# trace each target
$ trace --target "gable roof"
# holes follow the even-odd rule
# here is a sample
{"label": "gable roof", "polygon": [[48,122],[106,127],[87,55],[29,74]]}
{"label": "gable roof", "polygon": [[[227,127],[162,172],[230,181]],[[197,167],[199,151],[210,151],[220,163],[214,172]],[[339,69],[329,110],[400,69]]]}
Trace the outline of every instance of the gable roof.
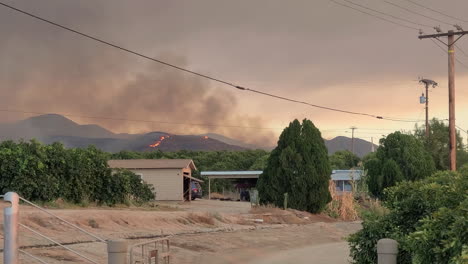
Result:
{"label": "gable roof", "polygon": [[176,169],[189,168],[193,170],[197,170],[193,161],[194,160],[188,159],[129,159],[127,160],[108,160],[108,164],[110,168],[138,169]]}

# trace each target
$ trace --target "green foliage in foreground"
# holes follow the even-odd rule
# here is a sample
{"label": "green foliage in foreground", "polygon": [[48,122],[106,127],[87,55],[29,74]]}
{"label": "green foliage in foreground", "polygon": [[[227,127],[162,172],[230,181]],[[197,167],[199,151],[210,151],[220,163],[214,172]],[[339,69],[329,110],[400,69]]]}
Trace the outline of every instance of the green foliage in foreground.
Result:
{"label": "green foliage in foreground", "polygon": [[93,147],[89,147],[85,149],[65,149],[63,145],[59,143],[48,145],[43,145],[34,140],[30,142],[19,142],[5,141],[0,144],[0,191],[4,193],[10,191],[15,191],[28,200],[47,202],[61,198],[69,202],[78,203],[84,203],[95,202],[101,204],[113,205],[118,203],[133,202],[146,202],[154,199],[153,187],[145,183],[136,175],[128,171],[119,171],[113,174],[107,163],[109,155]]}
{"label": "green foliage in foreground", "polygon": [[386,199],[384,204],[390,211],[385,215],[369,215],[364,218],[362,230],[350,236],[349,241],[353,263],[366,264],[372,264],[377,263],[376,243],[380,238],[391,238],[397,240],[400,244],[398,260],[399,264],[421,264],[425,263],[454,264],[467,263],[468,259],[468,167],[456,172],[439,172],[429,178],[413,182],[405,181],[385,190]]}
{"label": "green foliage in foreground", "polygon": [[325,145],[320,132],[311,121],[305,119],[302,124],[298,120],[294,120],[282,133],[279,138],[278,145],[272,152],[267,162],[267,166],[258,180],[257,188],[259,191],[260,201],[265,204],[273,204],[279,207],[283,206],[284,196],[285,192],[289,194],[288,205],[290,208],[307,211],[314,213],[321,212],[331,200],[331,196],[328,190],[328,186],[331,170]]}

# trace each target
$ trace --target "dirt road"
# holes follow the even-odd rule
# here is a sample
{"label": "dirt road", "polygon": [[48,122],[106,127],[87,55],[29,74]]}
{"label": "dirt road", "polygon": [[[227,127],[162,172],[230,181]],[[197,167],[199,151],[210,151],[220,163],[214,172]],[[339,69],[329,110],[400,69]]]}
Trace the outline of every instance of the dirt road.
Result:
{"label": "dirt road", "polygon": [[255,259],[247,264],[281,264],[289,263],[300,264],[308,264],[312,263],[317,264],[345,264],[349,263],[348,257],[349,255],[349,248],[347,242],[338,242],[334,243],[330,243],[318,245],[309,246],[296,249],[286,250],[261,259]]}

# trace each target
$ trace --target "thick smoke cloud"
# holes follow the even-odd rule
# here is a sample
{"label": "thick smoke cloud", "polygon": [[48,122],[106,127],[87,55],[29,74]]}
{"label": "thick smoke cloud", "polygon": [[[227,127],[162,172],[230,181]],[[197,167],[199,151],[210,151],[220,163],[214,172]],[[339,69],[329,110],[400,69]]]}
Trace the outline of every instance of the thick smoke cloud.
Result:
{"label": "thick smoke cloud", "polygon": [[[422,87],[417,82],[418,77],[432,78],[441,84],[431,98],[431,116],[447,118],[447,55],[430,41],[419,40],[417,31],[399,27],[327,1],[296,0],[287,2],[279,0],[238,1],[218,0],[139,1],[117,0],[73,1],[53,0],[5,0],[13,5],[149,55],[165,59],[241,85],[326,106],[362,112],[413,119],[418,118],[422,109],[418,102]],[[341,131],[327,134],[349,136],[341,130],[351,126],[392,129],[412,129],[413,123],[403,124],[330,112],[245,93],[230,92],[227,88],[163,68],[146,61],[50,26],[0,7],[0,104],[5,108],[112,116],[135,119],[167,120],[192,123],[218,123],[251,126],[284,127],[294,118],[309,118],[323,130],[337,128]],[[73,118],[84,123],[97,123],[118,132],[137,132],[153,130],[163,130],[176,133],[217,132],[237,137],[245,135],[255,141],[262,141],[259,137],[264,130],[245,130],[230,128],[208,129],[203,127],[137,123]],[[465,101],[467,97],[468,70],[457,63],[457,120],[460,127],[468,127]],[[434,26],[439,23],[394,8],[382,1],[366,1],[370,7],[410,20]],[[467,1],[457,0],[448,6],[437,0],[427,0],[424,4],[461,18],[468,7]],[[427,15],[450,20],[406,2],[401,4]],[[26,117],[21,114],[0,114],[0,120],[12,120]],[[468,41],[465,36],[457,44],[466,51]],[[467,58],[457,49],[457,58],[467,64]],[[166,85],[173,85],[171,91],[180,91],[185,94],[171,93]],[[280,130],[274,130],[275,136],[268,136],[273,142]],[[434,31],[430,28],[426,28],[426,34]],[[452,29],[447,24],[443,29]]]}
{"label": "thick smoke cloud", "polygon": [[[213,124],[260,127],[264,124],[260,117],[248,117],[238,114],[239,106],[234,96],[226,87],[218,86],[204,79],[154,63],[146,61],[113,49],[30,20],[26,18],[0,10],[1,14],[0,21],[3,26],[7,22],[13,26],[0,28],[0,33],[6,37],[0,44],[3,59],[0,65],[0,103],[4,108],[31,111],[126,119],[162,121],[152,123],[115,120],[79,118],[71,116],[70,118],[81,123],[96,123],[113,131],[136,133],[159,131],[178,134],[188,134],[214,132],[252,143],[270,145],[272,137],[271,132],[245,129],[210,126],[200,126],[195,124]],[[78,14],[67,18],[59,14],[64,23],[82,24],[85,29],[94,23],[99,24],[98,18],[93,16],[100,12],[96,10],[81,10],[81,20]],[[155,56],[182,66],[190,66],[184,59],[184,54],[169,52]],[[7,121],[26,117],[16,114],[1,114],[0,119]],[[168,123],[186,123],[185,125]]]}

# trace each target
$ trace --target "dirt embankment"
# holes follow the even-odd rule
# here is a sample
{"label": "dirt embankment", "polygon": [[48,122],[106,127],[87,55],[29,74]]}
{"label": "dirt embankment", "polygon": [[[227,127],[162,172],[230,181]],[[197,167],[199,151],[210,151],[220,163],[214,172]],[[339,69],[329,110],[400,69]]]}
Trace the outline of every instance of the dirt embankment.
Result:
{"label": "dirt embankment", "polygon": [[[140,210],[136,208],[116,209],[91,208],[79,209],[68,209],[50,210],[55,214],[104,239],[127,239],[131,244],[166,235],[175,235],[171,240],[175,263],[208,263],[204,258],[208,255],[225,255],[226,250],[245,252],[253,250],[252,245],[258,250],[267,252],[275,248],[279,249],[301,243],[309,243],[309,236],[314,237],[313,241],[321,241],[318,235],[322,235],[326,241],[339,241],[347,231],[338,231],[337,222],[323,215],[314,215],[293,210],[283,210],[272,208],[259,208],[251,209],[248,203],[209,201],[200,200],[187,204],[170,204],[155,210]],[[20,222],[62,243],[66,243],[71,247],[104,264],[106,256],[106,244],[93,242],[93,238],[81,233],[56,219],[33,208],[26,206],[21,206],[20,213]],[[57,247],[51,247],[51,243],[21,227],[20,232],[20,243],[23,249],[40,257],[50,263],[81,263],[80,258]],[[296,240],[293,236],[304,238]],[[27,264],[25,256],[22,256]]]}

